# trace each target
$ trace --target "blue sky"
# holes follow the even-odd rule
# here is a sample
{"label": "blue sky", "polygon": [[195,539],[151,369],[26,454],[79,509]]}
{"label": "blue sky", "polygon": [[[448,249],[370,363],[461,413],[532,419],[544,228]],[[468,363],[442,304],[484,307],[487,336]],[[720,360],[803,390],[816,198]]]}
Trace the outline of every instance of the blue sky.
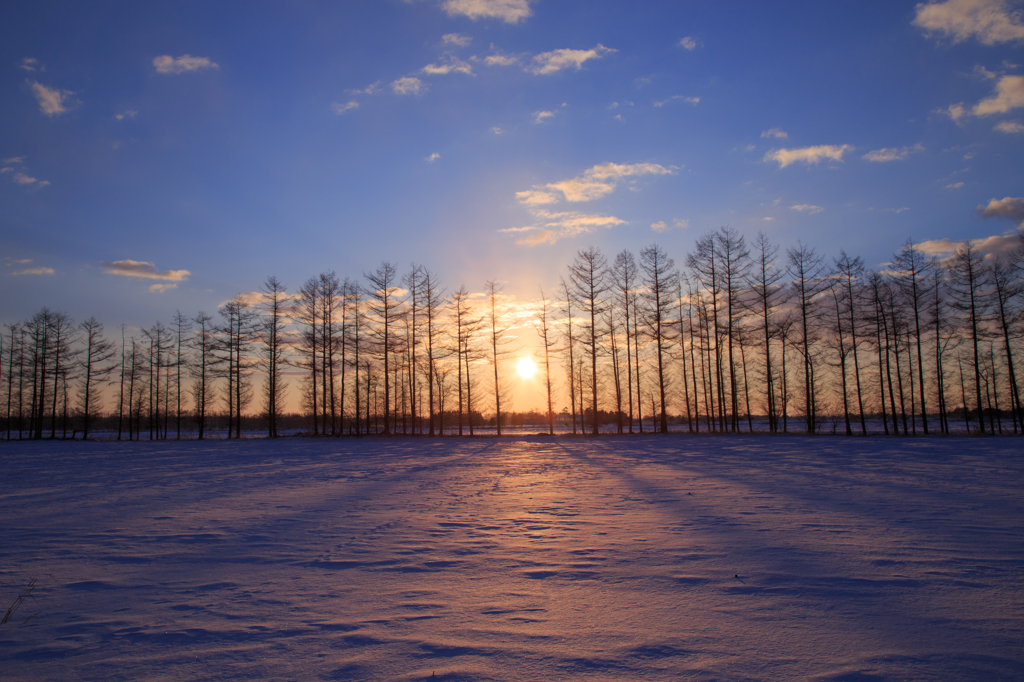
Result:
{"label": "blue sky", "polygon": [[481,291],[485,279],[501,280],[509,294],[531,298],[540,286],[550,289],[578,249],[596,245],[608,255],[658,242],[681,264],[698,235],[727,224],[750,238],[763,231],[784,248],[802,240],[831,258],[841,248],[879,265],[909,237],[939,249],[961,239],[984,239],[999,249],[1024,217],[1024,33],[1019,4],[992,0],[957,0],[928,4],[909,2],[641,2],[489,0],[382,0],[375,2],[21,3],[8,9],[0,33],[0,250],[3,260],[0,320],[19,321],[44,305],[116,325],[141,325],[206,310],[274,275],[294,289],[321,270],[357,277],[383,260],[425,264],[450,287]]}

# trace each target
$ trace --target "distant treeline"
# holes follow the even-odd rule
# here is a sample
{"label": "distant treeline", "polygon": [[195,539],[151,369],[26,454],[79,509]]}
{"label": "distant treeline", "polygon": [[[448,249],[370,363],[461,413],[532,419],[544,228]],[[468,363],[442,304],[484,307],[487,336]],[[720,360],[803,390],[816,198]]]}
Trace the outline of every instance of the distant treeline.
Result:
{"label": "distant treeline", "polygon": [[[257,428],[270,437],[298,430],[313,435],[474,434],[475,429],[533,425],[595,434],[612,423],[616,432],[667,431],[670,420],[692,433],[760,430],[819,432],[826,423],[848,435],[868,434],[867,420],[880,420],[885,434],[949,433],[954,419],[976,433],[1024,433],[1024,420],[1016,371],[1024,329],[1024,241],[1014,252],[983,254],[969,241],[941,261],[907,240],[886,270],[870,270],[843,251],[829,262],[802,243],[782,254],[762,233],[749,245],[735,230],[724,228],[701,236],[680,267],[659,245],[618,253],[610,262],[596,247],[579,251],[553,292],[540,291],[530,304],[510,300],[495,281],[486,282],[483,294],[446,290],[436,273],[414,264],[404,273],[387,261],[357,280],[327,272],[309,279],[294,293],[270,276],[258,295],[239,295],[211,314],[176,315],[172,321],[110,339],[96,318],[77,323],[68,314],[43,308],[29,320],[7,325],[0,339],[0,397],[7,439],[87,437],[99,427],[125,439],[204,438],[214,429],[236,438]],[[511,413],[511,357],[520,351],[524,333],[537,334],[536,359],[548,409],[532,413]],[[298,391],[302,414],[284,414],[284,398],[288,390]]]}

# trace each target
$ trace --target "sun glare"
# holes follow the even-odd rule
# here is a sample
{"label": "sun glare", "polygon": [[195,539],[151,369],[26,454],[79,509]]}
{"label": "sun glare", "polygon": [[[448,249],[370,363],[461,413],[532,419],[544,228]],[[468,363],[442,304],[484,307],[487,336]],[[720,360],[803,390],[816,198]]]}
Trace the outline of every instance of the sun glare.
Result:
{"label": "sun glare", "polygon": [[517,372],[522,379],[531,379],[536,373],[536,364],[529,358],[525,358],[520,359],[517,365]]}

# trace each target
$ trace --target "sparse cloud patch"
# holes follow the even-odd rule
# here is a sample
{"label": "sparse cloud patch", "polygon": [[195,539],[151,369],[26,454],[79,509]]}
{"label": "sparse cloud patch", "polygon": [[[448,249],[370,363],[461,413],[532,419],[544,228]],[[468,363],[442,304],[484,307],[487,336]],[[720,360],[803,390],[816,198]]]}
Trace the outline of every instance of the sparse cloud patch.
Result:
{"label": "sparse cloud patch", "polygon": [[484,61],[487,66],[508,66],[518,64],[520,61],[520,57],[515,55],[496,54],[485,57]]}
{"label": "sparse cloud patch", "polygon": [[29,57],[24,57],[18,66],[23,70],[31,72],[44,71],[45,67],[35,58]]}
{"label": "sparse cloud patch", "polygon": [[903,160],[907,158],[914,153],[924,151],[924,147],[920,144],[917,144],[912,147],[890,148],[884,148],[869,152],[861,158],[871,162],[889,162]]}
{"label": "sparse cloud patch", "polygon": [[929,34],[938,34],[951,39],[953,43],[961,42],[973,38],[986,45],[993,45],[1009,42],[1018,42],[1024,40],[1024,29],[1019,12],[1013,11],[1005,0],[948,0],[944,2],[921,3],[916,6],[916,14],[913,24]]}
{"label": "sparse cloud patch", "polygon": [[331,111],[337,115],[341,115],[351,110],[357,109],[360,104],[356,101],[353,100],[345,103],[335,102],[331,104]]}
{"label": "sparse cloud patch", "polygon": [[842,158],[845,152],[853,150],[853,146],[845,144],[843,145],[822,145],[792,149],[773,149],[766,153],[764,161],[774,161],[778,163],[780,168],[784,168],[794,163],[800,162],[809,165],[815,165],[824,160],[830,160],[842,163]]}
{"label": "sparse cloud patch", "polygon": [[537,206],[553,204],[558,202],[558,197],[551,193],[537,190],[529,190],[516,193],[516,199],[522,204],[529,206]]}
{"label": "sparse cloud patch", "polygon": [[[29,267],[22,267],[7,273],[11,275],[51,275],[55,272],[53,268],[42,266],[33,266]],[[5,258],[7,267],[28,266],[34,261],[31,259],[17,259]]]}
{"label": "sparse cloud patch", "polygon": [[1024,76],[1010,75],[1004,75],[999,78],[996,84],[995,91],[992,95],[980,101],[969,109],[962,103],[952,104],[947,108],[938,112],[946,115],[956,123],[962,125],[966,116],[971,115],[978,117],[1006,113],[1014,109],[1024,107]]}
{"label": "sparse cloud patch", "polygon": [[650,225],[653,232],[663,233],[675,229],[685,229],[689,227],[689,223],[688,219],[674,219],[670,225],[664,221],[658,221]]}
{"label": "sparse cloud patch", "polygon": [[697,49],[701,44],[698,40],[690,36],[686,36],[679,40],[678,46],[688,51],[693,51]]}
{"label": "sparse cloud patch", "polygon": [[535,209],[531,210],[537,224],[531,226],[498,230],[504,233],[523,234],[515,243],[522,245],[533,246],[545,244],[553,244],[562,239],[590,233],[599,228],[610,228],[627,222],[616,217],[598,214],[587,214],[576,212],[551,212],[544,209]]}
{"label": "sparse cloud patch", "polygon": [[994,130],[1000,132],[1008,134],[1020,134],[1024,133],[1024,124],[1014,121],[1003,121],[994,126]]}
{"label": "sparse cloud patch", "polygon": [[550,183],[539,189],[553,190],[562,194],[565,200],[573,203],[590,201],[611,194],[622,179],[644,175],[660,175],[675,174],[677,170],[673,167],[667,168],[658,164],[649,163],[625,164],[606,163],[589,168],[580,176],[554,183]]}
{"label": "sparse cloud patch", "polygon": [[34,177],[29,176],[22,172],[18,171],[13,174],[12,179],[15,184],[26,186],[30,186],[38,188],[44,187],[50,185],[50,182],[45,180],[40,180]]}
{"label": "sparse cloud patch", "polygon": [[452,73],[460,73],[468,75],[474,75],[470,64],[461,60],[449,53],[443,56],[441,63],[432,63],[427,65],[420,71],[427,75],[446,75]]}
{"label": "sparse cloud patch", "polygon": [[1024,221],[1024,197],[1005,197],[1002,199],[991,199],[987,206],[978,206],[977,211],[984,218],[1004,218],[1016,221]]}
{"label": "sparse cloud patch", "polygon": [[533,120],[534,124],[539,124],[546,120],[555,117],[555,112],[547,110],[543,111],[538,111],[533,113]]}
{"label": "sparse cloud patch", "polygon": [[114,118],[119,121],[127,119],[134,119],[138,114],[137,110],[130,109],[119,113],[115,114]]}
{"label": "sparse cloud patch", "polygon": [[436,153],[433,153],[425,159],[428,163],[432,163],[441,158],[441,156],[439,153],[435,152]]}
{"label": "sparse cloud patch", "polygon": [[396,80],[391,83],[391,88],[396,94],[405,95],[419,95],[425,92],[427,88],[420,79],[413,77],[404,77]]}
{"label": "sparse cloud patch", "polygon": [[676,95],[663,100],[655,101],[653,105],[655,107],[662,107],[665,105],[674,101],[681,100],[695,106],[700,102],[700,97],[688,97],[680,95]]}
{"label": "sparse cloud patch", "polygon": [[781,138],[783,139],[788,138],[788,133],[780,128],[770,128],[770,129],[763,131],[760,136],[762,138]]}
{"label": "sparse cloud patch", "polygon": [[179,282],[186,281],[191,274],[188,270],[174,270],[158,271],[153,263],[143,261],[127,260],[107,262],[100,264],[108,274],[148,279],[153,279],[168,282]]}
{"label": "sparse cloud patch", "polygon": [[952,183],[945,185],[946,190],[947,189],[959,189],[963,187],[965,183],[961,181],[960,182]]}
{"label": "sparse cloud patch", "polygon": [[374,95],[380,92],[380,81],[378,80],[362,89],[348,89],[345,91],[354,94]]}
{"label": "sparse cloud patch", "polygon": [[821,206],[813,205],[804,203],[791,206],[791,210],[794,210],[803,213],[807,213],[811,215],[819,213],[824,210]]}
{"label": "sparse cloud patch", "polygon": [[527,70],[536,75],[548,75],[571,67],[578,71],[587,60],[598,59],[609,53],[617,52],[617,50],[599,44],[594,48],[587,50],[560,49],[542,53],[534,56],[531,65]]}
{"label": "sparse cloud patch", "polygon": [[472,41],[472,37],[456,33],[448,33],[443,36],[442,39],[443,44],[448,45],[452,45],[460,47],[467,47]]}
{"label": "sparse cloud patch", "polygon": [[40,111],[46,115],[51,117],[65,113],[73,108],[80,103],[70,98],[74,94],[71,91],[49,88],[35,81],[28,81],[31,89],[39,104]]}
{"label": "sparse cloud patch", "polygon": [[532,11],[527,0],[444,0],[441,7],[451,16],[465,16],[475,21],[480,19],[495,18],[511,24],[516,24],[532,15]]}
{"label": "sparse cloud patch", "polygon": [[193,57],[190,55],[186,54],[174,59],[169,55],[162,55],[154,58],[152,64],[157,72],[163,74],[177,74],[201,71],[211,69],[219,69],[219,65],[211,60],[207,57]]}

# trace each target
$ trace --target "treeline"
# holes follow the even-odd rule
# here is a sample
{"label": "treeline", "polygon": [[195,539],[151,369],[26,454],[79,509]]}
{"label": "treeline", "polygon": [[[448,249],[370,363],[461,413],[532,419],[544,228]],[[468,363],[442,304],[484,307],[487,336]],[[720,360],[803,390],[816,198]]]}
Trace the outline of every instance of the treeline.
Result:
{"label": "treeline", "polygon": [[[701,236],[679,266],[658,244],[609,259],[594,247],[579,251],[550,296],[542,290],[530,308],[510,305],[497,282],[487,282],[482,294],[446,290],[436,274],[417,264],[404,273],[387,261],[357,280],[326,271],[292,291],[270,276],[257,295],[238,296],[220,307],[216,314],[176,315],[172,321],[110,339],[94,317],[77,324],[67,313],[43,309],[27,320],[7,325],[0,339],[0,399],[5,401],[3,430],[7,439],[88,437],[99,425],[118,439],[208,438],[214,429],[232,439],[258,428],[272,438],[300,427],[310,435],[439,434],[473,435],[478,429],[542,423],[551,434],[557,425],[574,433],[668,431],[670,422],[688,432],[792,431],[818,433],[826,422],[866,436],[870,419],[887,434],[949,433],[959,419],[968,433],[1024,433],[1024,420],[1015,365],[1024,331],[1023,243],[1014,253],[982,255],[970,241],[941,261],[908,240],[884,270],[867,270],[861,259],[842,252],[829,261],[802,243],[782,254],[762,233],[750,244],[733,229],[725,228]],[[525,348],[524,333],[536,334],[536,353],[547,409],[528,416],[511,412],[511,359]],[[287,392],[296,390],[302,419],[284,412]]]}

